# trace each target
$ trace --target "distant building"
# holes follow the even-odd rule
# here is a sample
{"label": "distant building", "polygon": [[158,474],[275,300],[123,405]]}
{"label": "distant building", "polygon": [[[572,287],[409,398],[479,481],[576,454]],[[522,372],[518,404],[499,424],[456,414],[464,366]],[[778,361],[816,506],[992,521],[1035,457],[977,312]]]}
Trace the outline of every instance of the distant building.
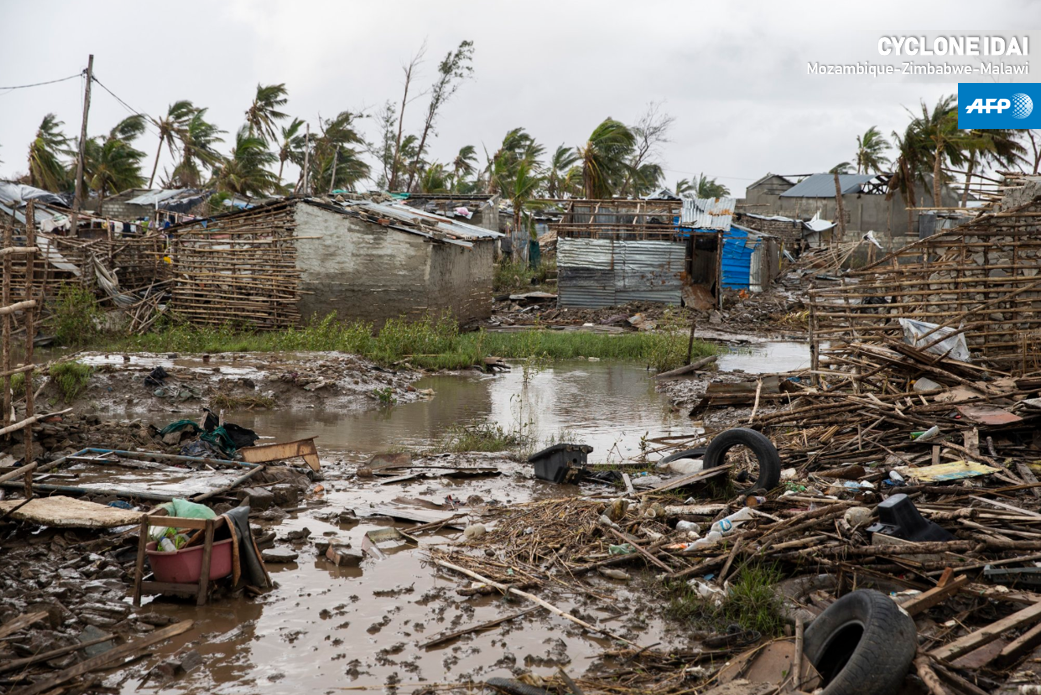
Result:
{"label": "distant building", "polygon": [[[768,174],[747,187],[745,198],[737,202],[737,213],[754,217],[741,220],[751,228],[774,232],[796,221],[808,221],[817,216],[819,220],[837,222],[835,176],[829,172],[801,176],[786,176]],[[839,184],[842,195],[846,237],[840,240],[834,237],[837,227],[817,233],[821,242],[857,240],[870,230],[889,251],[919,238],[919,210],[911,210],[909,215],[902,195],[898,190],[887,200],[889,174],[839,174]],[[959,195],[947,186],[942,187],[940,206],[932,201],[931,180],[927,179],[928,186],[916,185],[916,207],[956,207],[961,204]],[[769,225],[770,219],[781,224]]]}

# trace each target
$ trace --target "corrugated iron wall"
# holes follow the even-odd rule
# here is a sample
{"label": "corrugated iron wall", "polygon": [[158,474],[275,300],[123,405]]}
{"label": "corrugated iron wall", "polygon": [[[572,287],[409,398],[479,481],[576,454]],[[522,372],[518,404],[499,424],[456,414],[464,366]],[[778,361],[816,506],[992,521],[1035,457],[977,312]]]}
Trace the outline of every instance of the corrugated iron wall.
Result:
{"label": "corrugated iron wall", "polygon": [[687,244],[680,242],[652,241],[618,241],[606,239],[559,238],[557,252],[559,305],[563,307],[596,308],[618,305],[633,301],[650,301],[676,305],[680,304]]}

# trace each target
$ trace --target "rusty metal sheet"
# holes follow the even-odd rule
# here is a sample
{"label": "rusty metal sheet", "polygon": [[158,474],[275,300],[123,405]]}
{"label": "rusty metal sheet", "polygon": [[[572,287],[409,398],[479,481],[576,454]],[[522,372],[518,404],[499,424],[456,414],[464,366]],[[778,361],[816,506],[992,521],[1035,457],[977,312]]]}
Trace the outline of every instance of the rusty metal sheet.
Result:
{"label": "rusty metal sheet", "polygon": [[266,444],[240,449],[244,461],[251,463],[263,463],[295,458],[302,458],[313,471],[318,471],[320,467],[320,462],[316,447],[314,443],[314,437],[287,442]]}
{"label": "rusty metal sheet", "polygon": [[967,419],[982,424],[994,426],[999,426],[1019,422],[1023,419],[997,406],[983,404],[969,404],[957,406],[957,410]]}

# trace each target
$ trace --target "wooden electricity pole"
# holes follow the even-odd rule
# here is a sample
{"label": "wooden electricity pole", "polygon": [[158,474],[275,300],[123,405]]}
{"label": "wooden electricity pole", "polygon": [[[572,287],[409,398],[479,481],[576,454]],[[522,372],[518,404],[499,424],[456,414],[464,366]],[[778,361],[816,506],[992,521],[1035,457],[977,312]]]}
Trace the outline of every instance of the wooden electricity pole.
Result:
{"label": "wooden electricity pole", "polygon": [[309,123],[306,124],[305,137],[305,155],[304,166],[303,189],[303,196],[309,196],[309,176],[310,172],[309,168],[310,150],[310,136]]}
{"label": "wooden electricity pole", "polygon": [[836,194],[837,221],[839,236],[839,241],[845,241],[845,234],[846,230],[844,216],[844,209],[839,175],[836,171],[834,175],[834,179]]}
{"label": "wooden electricity pole", "polygon": [[[89,113],[93,69],[93,54],[88,57],[88,65],[86,71],[86,84],[84,94],[84,104],[78,148],[78,154],[76,171],[75,192],[73,206],[73,211],[78,212],[81,208],[84,193],[83,188],[83,177],[85,150],[85,144],[87,136],[88,113]],[[72,230],[74,236],[76,231],[75,217]]]}

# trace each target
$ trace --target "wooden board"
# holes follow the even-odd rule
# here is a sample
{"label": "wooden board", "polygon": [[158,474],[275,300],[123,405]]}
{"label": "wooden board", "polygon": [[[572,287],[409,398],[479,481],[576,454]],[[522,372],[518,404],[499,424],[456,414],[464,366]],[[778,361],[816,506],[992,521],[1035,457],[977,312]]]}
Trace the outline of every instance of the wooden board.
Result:
{"label": "wooden board", "polygon": [[12,500],[0,502],[0,514],[15,509],[10,515],[12,519],[51,527],[70,528],[108,528],[136,524],[141,520],[142,513],[94,503],[84,500],[57,495],[49,497],[37,497],[25,503],[25,500]]}
{"label": "wooden board", "polygon": [[320,461],[314,441],[314,436],[294,441],[259,445],[239,449],[244,461],[251,463],[264,463],[295,458],[303,458],[310,468],[314,471],[320,470]]}

